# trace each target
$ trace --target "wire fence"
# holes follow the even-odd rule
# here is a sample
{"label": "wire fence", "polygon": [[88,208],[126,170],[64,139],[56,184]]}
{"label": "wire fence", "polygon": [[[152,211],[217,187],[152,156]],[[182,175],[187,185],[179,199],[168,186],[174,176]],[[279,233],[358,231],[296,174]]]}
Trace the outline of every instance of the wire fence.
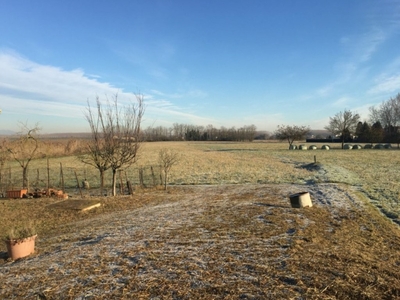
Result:
{"label": "wire fence", "polygon": [[[35,168],[28,168],[27,173],[27,183],[25,187],[23,185],[23,173],[21,167],[7,167],[0,170],[0,197],[6,197],[7,191],[25,188],[30,192],[52,189],[58,190],[71,195],[75,194],[96,195],[103,194],[110,195],[112,190],[112,170],[107,170],[104,175],[104,190],[100,192],[100,173],[96,168],[87,166],[80,168],[75,168],[64,166],[60,163],[58,167],[54,167],[54,162],[51,168],[48,164]],[[163,177],[160,166],[134,166],[123,169],[117,171],[117,194],[131,194],[135,188],[155,187],[163,184]]]}

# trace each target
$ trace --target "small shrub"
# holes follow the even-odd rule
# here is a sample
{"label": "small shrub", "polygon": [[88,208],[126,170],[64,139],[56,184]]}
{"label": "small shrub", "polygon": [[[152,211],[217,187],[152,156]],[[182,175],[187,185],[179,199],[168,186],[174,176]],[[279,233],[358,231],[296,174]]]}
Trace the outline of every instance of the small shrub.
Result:
{"label": "small shrub", "polygon": [[33,225],[31,224],[28,225],[23,227],[17,228],[11,228],[5,238],[7,240],[21,240],[35,235],[36,233],[36,231]]}

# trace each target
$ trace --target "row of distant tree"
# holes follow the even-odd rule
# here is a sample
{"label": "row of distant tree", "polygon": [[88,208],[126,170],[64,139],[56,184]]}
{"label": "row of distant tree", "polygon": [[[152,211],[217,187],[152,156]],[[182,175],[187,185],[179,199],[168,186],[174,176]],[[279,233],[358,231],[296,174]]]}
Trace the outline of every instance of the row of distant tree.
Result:
{"label": "row of distant tree", "polygon": [[183,141],[181,140],[190,141],[253,141],[256,137],[256,125],[248,125],[238,128],[233,127],[229,128],[223,127],[217,128],[212,125],[204,126],[198,126],[186,124],[182,124],[174,123],[172,127],[165,127],[161,126],[153,127],[148,127],[142,130],[143,140],[148,141]]}
{"label": "row of distant tree", "polygon": [[357,134],[358,138],[370,141],[381,142],[395,143],[400,144],[400,93],[393,97],[383,102],[378,106],[370,108],[370,123],[365,124],[365,121],[362,126],[358,124],[357,129]]}
{"label": "row of distant tree", "polygon": [[344,111],[343,113],[339,113],[330,119],[329,125],[324,128],[339,135],[342,141],[356,141],[362,143],[391,143],[400,144],[400,93],[376,106],[370,107],[369,121],[361,122],[358,114],[348,111]]}
{"label": "row of distant tree", "polygon": [[[330,118],[329,124],[324,128],[333,135],[329,137],[333,140],[340,140],[343,148],[345,142],[350,141],[355,141],[365,143],[395,143],[400,147],[400,93],[394,97],[382,102],[379,106],[370,107],[370,111],[369,122],[365,121],[361,123],[359,114],[348,110],[341,111]],[[309,127],[303,126],[280,125],[275,133],[275,138],[282,140],[287,140],[290,148],[295,140],[303,140],[310,131]]]}

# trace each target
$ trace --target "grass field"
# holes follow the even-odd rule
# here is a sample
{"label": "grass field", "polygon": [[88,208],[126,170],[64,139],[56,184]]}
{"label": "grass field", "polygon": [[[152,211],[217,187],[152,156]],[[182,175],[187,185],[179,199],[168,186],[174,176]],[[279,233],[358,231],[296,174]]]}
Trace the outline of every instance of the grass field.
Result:
{"label": "grass field", "polygon": [[[159,175],[158,162],[158,153],[161,148],[168,148],[181,154],[181,160],[171,169],[169,181],[170,185],[205,185],[283,183],[308,184],[317,183],[342,183],[356,187],[377,207],[386,215],[393,220],[400,223],[400,171],[400,151],[396,149],[378,149],[342,150],[339,144],[331,145],[335,148],[328,151],[320,149],[322,145],[317,145],[320,150],[287,150],[287,143],[240,143],[161,142],[143,144],[139,158],[136,164],[125,170],[130,180],[135,184],[139,184],[138,169],[142,167],[147,169],[148,184],[152,184],[148,167],[153,166],[158,180]],[[76,156],[50,158],[50,181],[53,186],[59,186],[60,178],[59,164],[63,165],[65,177],[65,185],[71,187],[67,190],[71,197],[79,197],[81,193],[75,188],[76,180],[74,172],[78,174],[80,180],[86,178],[94,189],[98,184],[98,174],[95,168],[82,164]],[[38,170],[41,175],[40,187],[46,187],[47,161],[39,158],[31,163],[30,170]],[[15,164],[11,163],[16,183],[21,180],[20,168],[16,168]],[[35,182],[36,172],[31,171],[31,183]],[[87,196],[95,191],[83,191]],[[111,182],[110,173],[106,181]],[[317,164],[313,164],[316,158]]]}
{"label": "grass field", "polygon": [[[45,297],[49,299],[103,298],[180,299],[393,299],[400,297],[400,237],[398,229],[399,215],[399,183],[400,153],[397,149],[381,150],[287,150],[286,143],[209,143],[168,142],[144,144],[138,164],[127,171],[133,177],[138,167],[156,166],[159,149],[166,147],[182,154],[178,164],[172,168],[168,193],[157,187],[143,189],[136,187],[134,196],[102,197],[85,197],[102,202],[102,207],[83,213],[51,206],[57,199],[1,200],[2,214],[0,226],[5,232],[16,223],[23,224],[33,219],[39,234],[36,254],[15,263],[8,260],[3,246],[0,281],[0,298],[28,298]],[[288,194],[309,189],[315,206],[309,209],[292,209],[288,202]],[[57,166],[61,162],[64,167],[83,172],[81,163],[74,157],[53,158],[50,163]],[[96,172],[86,167],[85,174],[91,181],[96,182]],[[44,160],[32,162],[32,170],[43,166]],[[81,198],[76,190],[71,189],[72,200]],[[11,278],[20,278],[13,284]]]}
{"label": "grass field", "polygon": [[[322,145],[317,145],[319,150],[309,150],[305,151],[295,150],[289,151],[286,143],[236,143],[164,142],[160,143],[144,143],[137,163],[124,171],[129,179],[135,184],[139,184],[138,168],[143,167],[147,172],[147,181],[151,186],[150,166],[154,166],[155,177],[159,178],[158,153],[161,148],[171,149],[181,154],[181,158],[178,164],[172,168],[169,180],[170,184],[177,185],[265,183],[298,183],[302,184],[324,182],[343,183],[358,187],[378,207],[392,219],[398,220],[400,212],[399,200],[400,194],[400,151],[396,149],[376,149],[342,150],[339,144],[331,145],[335,148],[328,151],[320,150]],[[82,164],[77,157],[71,157],[59,157],[50,159],[51,175],[51,184],[59,187],[60,177],[59,163],[63,165],[65,177],[65,183],[67,187],[76,187],[75,170],[81,180],[86,178],[92,187],[98,186],[98,174],[94,168]],[[30,168],[31,183],[37,182],[35,170],[40,170],[42,187],[46,187],[46,160],[42,159],[33,162]],[[13,166],[15,181],[20,180],[20,169]],[[313,167],[308,164],[313,164],[315,157],[319,165]],[[77,194],[78,190],[70,188],[68,192]],[[110,171],[106,182],[111,183]]]}

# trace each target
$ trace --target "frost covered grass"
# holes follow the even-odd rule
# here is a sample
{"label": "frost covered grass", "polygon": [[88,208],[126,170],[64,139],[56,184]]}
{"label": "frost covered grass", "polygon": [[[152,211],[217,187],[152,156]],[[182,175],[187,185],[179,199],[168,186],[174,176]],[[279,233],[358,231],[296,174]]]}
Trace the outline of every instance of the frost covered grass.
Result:
{"label": "frost covered grass", "polygon": [[237,185],[189,186],[171,187],[168,193],[160,190],[147,191],[131,196],[102,199],[103,208],[83,213],[51,209],[44,198],[36,201],[36,205],[26,208],[45,223],[53,223],[53,228],[40,227],[36,253],[30,257],[14,262],[6,260],[0,265],[0,298],[92,299],[239,299],[374,299],[381,298],[392,299],[400,296],[400,278],[399,263],[400,235],[396,227],[359,198],[346,186],[334,184],[316,184],[308,187],[314,206],[306,209],[290,208],[288,195],[303,190],[305,185],[283,184],[241,184]]}
{"label": "frost covered grass", "polygon": [[[317,144],[318,150],[287,150],[287,143],[198,143],[171,143],[166,145],[182,153],[183,157],[179,164],[171,170],[171,184],[227,184],[250,183],[312,183],[325,182],[342,183],[358,187],[378,207],[386,214],[395,220],[399,218],[400,212],[400,149],[360,149],[348,151],[341,150],[339,144],[331,144],[331,150],[327,151],[320,150],[323,144]],[[315,158],[320,168],[311,170],[303,166],[313,163]],[[151,156],[143,155],[143,163],[151,164]],[[153,152],[152,147],[157,146],[149,144],[148,148],[149,154]]]}
{"label": "frost covered grass", "polygon": [[[142,167],[146,168],[148,178],[147,185],[153,184],[148,169],[153,166],[157,182],[159,182],[158,154],[161,148],[168,148],[181,154],[181,160],[171,169],[169,181],[170,185],[193,185],[204,184],[217,185],[221,184],[264,183],[312,183],[325,182],[342,183],[359,187],[373,203],[394,220],[398,219],[400,215],[399,197],[400,193],[400,152],[397,148],[389,149],[361,149],[344,151],[340,149],[340,144],[330,144],[331,150],[321,150],[322,144],[316,144],[318,150],[288,150],[288,143],[260,142],[247,143],[223,142],[157,142],[143,144],[138,161],[135,165],[123,171],[134,184],[139,184],[138,169]],[[93,168],[83,165],[76,156],[50,158],[51,176],[50,181],[52,185],[58,185],[60,181],[60,162],[64,167],[64,174],[69,175],[65,180],[68,187],[76,186],[74,171],[78,173],[80,180],[86,178],[94,188],[98,185],[98,172]],[[33,171],[40,168],[41,186],[46,187],[46,159],[41,159],[31,162],[31,185],[35,184],[37,174]],[[315,158],[320,168],[311,168],[303,167],[313,163]],[[20,167],[12,175],[20,179]],[[111,183],[110,172],[107,172],[106,183]],[[79,195],[78,190],[70,189],[68,193]]]}
{"label": "frost covered grass", "polygon": [[[157,161],[159,149],[167,147],[182,154],[182,159],[171,170],[170,187],[168,193],[159,188],[136,189],[133,196],[103,197],[97,198],[103,205],[99,208],[82,213],[52,206],[54,199],[0,200],[3,214],[0,220],[0,228],[9,229],[15,221],[22,223],[32,218],[39,235],[36,254],[15,263],[7,259],[4,244],[0,256],[0,298],[82,299],[87,298],[156,299],[392,299],[400,297],[400,236],[398,227],[378,212],[375,207],[398,223],[399,175],[400,157],[397,149],[367,150],[309,150],[305,151],[287,150],[286,143],[145,143],[137,167],[151,165]],[[295,209],[290,207],[288,195],[306,190],[309,191],[314,204],[313,208]],[[83,166],[73,157],[63,157],[63,164],[77,169]],[[80,198],[79,194],[72,192],[73,198]],[[89,198],[90,190],[84,193]]]}

